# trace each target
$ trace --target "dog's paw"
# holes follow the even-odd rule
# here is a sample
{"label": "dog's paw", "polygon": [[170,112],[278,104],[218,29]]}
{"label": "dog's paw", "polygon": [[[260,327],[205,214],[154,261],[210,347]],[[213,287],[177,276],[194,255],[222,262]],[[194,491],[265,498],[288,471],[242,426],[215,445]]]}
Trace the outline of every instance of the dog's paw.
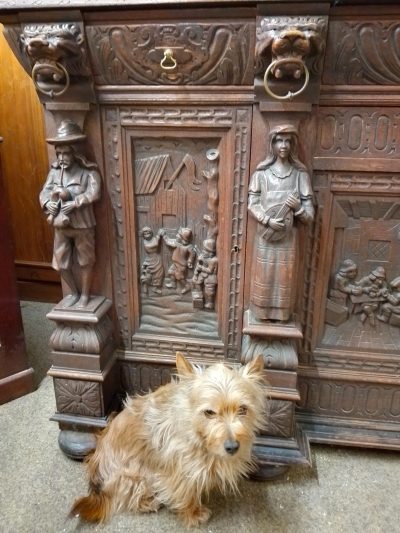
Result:
{"label": "dog's paw", "polygon": [[186,526],[191,527],[197,526],[204,523],[208,521],[211,515],[211,510],[204,506],[194,506],[184,510],[179,513],[181,518],[186,525]]}

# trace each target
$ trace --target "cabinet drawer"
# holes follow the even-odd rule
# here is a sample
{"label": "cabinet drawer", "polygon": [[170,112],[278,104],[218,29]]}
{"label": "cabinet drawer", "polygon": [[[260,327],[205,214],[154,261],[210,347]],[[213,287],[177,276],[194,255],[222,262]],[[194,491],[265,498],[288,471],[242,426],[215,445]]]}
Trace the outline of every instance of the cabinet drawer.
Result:
{"label": "cabinet drawer", "polygon": [[255,23],[252,19],[194,20],[188,21],[176,21],[133,23],[120,20],[113,24],[103,21],[86,25],[86,36],[96,85],[165,85],[169,86],[190,85],[253,85],[255,34]]}

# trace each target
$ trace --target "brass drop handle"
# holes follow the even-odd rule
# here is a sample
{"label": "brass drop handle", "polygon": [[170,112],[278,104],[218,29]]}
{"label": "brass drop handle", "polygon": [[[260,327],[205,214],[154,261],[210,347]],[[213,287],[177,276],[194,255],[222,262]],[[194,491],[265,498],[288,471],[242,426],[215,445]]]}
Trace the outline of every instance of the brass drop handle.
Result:
{"label": "brass drop handle", "polygon": [[165,70],[171,70],[175,69],[177,65],[177,61],[176,60],[173,56],[173,51],[170,49],[166,49],[164,52],[164,56],[160,63],[161,68]]}
{"label": "brass drop handle", "polygon": [[[291,100],[295,97],[299,95],[305,90],[308,85],[309,81],[309,72],[307,67],[305,63],[299,59],[291,58],[283,58],[278,60],[274,60],[268,67],[265,73],[264,78],[264,86],[266,93],[270,95],[272,98],[280,100]],[[290,90],[286,95],[282,96],[278,95],[271,90],[268,83],[268,77],[272,69],[275,67],[287,63],[298,63],[302,69],[304,74],[304,82],[301,88],[297,91],[293,93]]]}

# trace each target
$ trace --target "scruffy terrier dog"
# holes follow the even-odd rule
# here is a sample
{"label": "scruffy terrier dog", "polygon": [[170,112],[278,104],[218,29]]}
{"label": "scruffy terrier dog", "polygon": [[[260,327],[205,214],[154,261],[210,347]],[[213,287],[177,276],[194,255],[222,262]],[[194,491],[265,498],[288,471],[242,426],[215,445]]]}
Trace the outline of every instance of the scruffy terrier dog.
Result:
{"label": "scruffy terrier dog", "polygon": [[205,369],[191,365],[179,351],[175,360],[179,378],[147,395],[128,398],[123,411],[115,417],[99,437],[96,449],[87,462],[89,477],[89,495],[78,499],[74,504],[70,514],[90,522],[106,521],[113,513],[125,510],[136,512],[147,512],[156,511],[162,506],[166,506],[178,514],[187,526],[195,526],[208,520],[212,512],[202,504],[202,498],[215,488],[224,493],[230,488],[237,492],[239,479],[252,469],[251,451],[255,432],[264,425],[266,395],[263,386],[263,359],[259,357],[241,368],[232,369],[222,364],[215,364]]}

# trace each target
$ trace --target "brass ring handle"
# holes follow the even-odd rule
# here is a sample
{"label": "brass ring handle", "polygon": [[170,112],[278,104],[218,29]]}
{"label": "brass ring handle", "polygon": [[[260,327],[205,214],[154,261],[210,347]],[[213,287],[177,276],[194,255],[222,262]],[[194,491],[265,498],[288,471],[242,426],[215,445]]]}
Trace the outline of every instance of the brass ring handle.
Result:
{"label": "brass ring handle", "polygon": [[166,49],[164,52],[164,56],[160,63],[160,66],[165,70],[171,70],[175,69],[177,65],[177,61],[176,60],[173,56],[173,51],[170,49]]}
{"label": "brass ring handle", "polygon": [[[291,100],[295,97],[299,95],[305,90],[308,85],[309,81],[309,72],[307,67],[305,63],[299,59],[293,58],[283,58],[278,60],[274,60],[268,67],[265,73],[264,78],[264,86],[265,90],[272,98],[280,100]],[[294,92],[289,91],[286,95],[282,96],[275,94],[270,88],[268,84],[268,77],[272,69],[277,66],[286,63],[297,63],[303,68],[305,77],[303,85],[298,91]]]}
{"label": "brass ring handle", "polygon": [[[58,62],[44,63],[40,62],[36,62],[32,70],[32,74],[31,75],[35,86],[38,91],[52,98],[60,96],[65,93],[68,89],[70,85],[70,77],[67,70],[62,64]],[[65,83],[63,87],[58,91],[54,91],[53,89],[47,90],[40,86],[39,82],[37,81],[37,77],[42,69],[48,71],[49,69],[54,71],[54,73],[58,73],[61,71],[65,78]]]}

